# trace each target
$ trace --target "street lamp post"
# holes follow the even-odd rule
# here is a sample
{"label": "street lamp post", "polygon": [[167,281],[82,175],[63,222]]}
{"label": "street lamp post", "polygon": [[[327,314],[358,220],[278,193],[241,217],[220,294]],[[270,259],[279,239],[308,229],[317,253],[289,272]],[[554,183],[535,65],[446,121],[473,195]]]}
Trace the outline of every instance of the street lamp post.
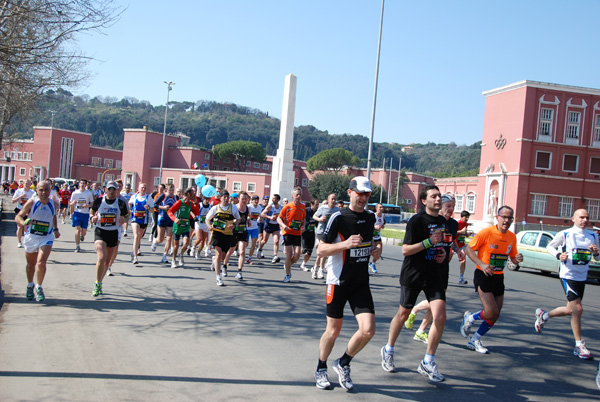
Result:
{"label": "street lamp post", "polygon": [[[370,181],[371,165],[372,153],[374,130],[375,119],[376,105],[377,93],[378,81],[379,67],[380,55],[381,43],[382,31],[384,12],[384,6],[385,0],[382,0],[381,14],[379,32],[378,47],[376,67],[375,83],[374,90],[371,125],[370,132],[369,148],[368,151],[367,174],[367,177]],[[383,170],[385,171],[385,166],[383,166]]]}
{"label": "street lamp post", "polygon": [[175,83],[170,81],[171,82],[164,81],[168,88],[167,93],[167,99],[165,109],[164,123],[163,134],[163,138],[161,152],[160,170],[159,175],[159,184],[162,183],[162,176],[164,156],[164,151],[166,134],[167,120],[168,107],[170,91],[172,90],[172,85],[176,84]]}

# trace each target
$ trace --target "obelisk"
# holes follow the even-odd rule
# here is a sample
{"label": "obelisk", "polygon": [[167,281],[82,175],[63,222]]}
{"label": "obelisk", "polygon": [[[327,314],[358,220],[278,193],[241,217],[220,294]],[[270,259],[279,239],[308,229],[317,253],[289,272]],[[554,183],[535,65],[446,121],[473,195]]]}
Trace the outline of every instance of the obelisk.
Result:
{"label": "obelisk", "polygon": [[283,198],[290,198],[291,192],[295,185],[295,173],[293,167],[293,142],[296,93],[296,87],[297,77],[290,73],[285,79],[285,84],[280,131],[279,145],[276,156],[273,159],[273,164],[270,195],[278,194]]}

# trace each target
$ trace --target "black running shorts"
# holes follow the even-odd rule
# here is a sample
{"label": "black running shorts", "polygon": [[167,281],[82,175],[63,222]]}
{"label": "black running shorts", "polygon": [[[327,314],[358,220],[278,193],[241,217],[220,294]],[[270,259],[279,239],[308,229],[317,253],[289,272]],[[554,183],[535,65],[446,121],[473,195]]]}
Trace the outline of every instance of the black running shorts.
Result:
{"label": "black running shorts", "polygon": [[374,304],[368,281],[356,286],[350,287],[328,284],[326,288],[327,308],[327,316],[335,319],[339,319],[343,318],[343,313],[346,303],[349,302],[352,311],[355,316],[362,313],[369,313],[374,314]]}

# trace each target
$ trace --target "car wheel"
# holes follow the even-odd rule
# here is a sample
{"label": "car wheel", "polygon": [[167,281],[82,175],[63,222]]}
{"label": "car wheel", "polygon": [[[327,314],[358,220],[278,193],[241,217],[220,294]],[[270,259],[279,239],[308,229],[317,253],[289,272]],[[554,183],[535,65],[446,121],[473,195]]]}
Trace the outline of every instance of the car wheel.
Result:
{"label": "car wheel", "polygon": [[506,266],[509,270],[513,271],[517,271],[520,269],[520,265],[519,264],[515,264],[509,259],[506,264]]}

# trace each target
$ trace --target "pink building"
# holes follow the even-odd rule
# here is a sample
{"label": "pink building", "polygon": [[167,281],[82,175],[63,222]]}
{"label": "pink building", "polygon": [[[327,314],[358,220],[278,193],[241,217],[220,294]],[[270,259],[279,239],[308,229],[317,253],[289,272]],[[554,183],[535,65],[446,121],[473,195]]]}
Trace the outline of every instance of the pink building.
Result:
{"label": "pink building", "polygon": [[592,222],[597,225],[600,220],[600,90],[531,81],[523,81],[485,92],[486,99],[480,169],[478,178],[458,178],[438,180],[441,191],[464,197],[464,207],[455,209],[471,209],[475,219],[491,223],[496,210],[501,205],[509,205],[515,209],[515,217],[519,222],[553,224],[560,225],[569,224],[572,213],[579,208],[587,208]]}
{"label": "pink building", "polygon": [[45,127],[34,127],[34,140],[25,140],[3,141],[0,163],[2,181],[9,180],[23,180],[34,176],[38,180],[49,178],[60,177],[70,179],[83,178],[100,181],[104,174],[104,180],[109,180],[117,178],[121,165],[123,152],[118,150],[90,145],[91,134],[76,131]]}

